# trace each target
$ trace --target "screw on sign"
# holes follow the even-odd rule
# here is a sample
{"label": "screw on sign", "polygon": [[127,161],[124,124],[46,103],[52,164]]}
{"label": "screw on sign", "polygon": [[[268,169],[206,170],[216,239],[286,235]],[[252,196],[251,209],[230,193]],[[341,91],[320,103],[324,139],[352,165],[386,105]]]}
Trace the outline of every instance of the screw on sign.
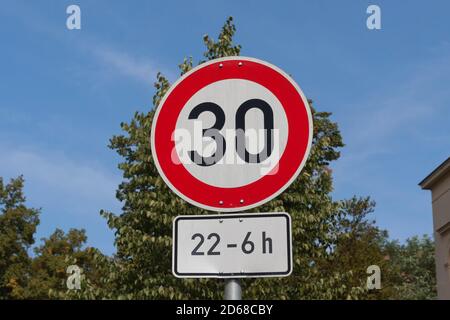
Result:
{"label": "screw on sign", "polygon": [[289,76],[277,67],[257,59],[244,57],[228,57],[209,61],[200,65],[184,75],[171,87],[161,102],[156,112],[152,128],[152,152],[158,171],[166,183],[175,193],[188,202],[204,209],[222,212],[242,211],[261,205],[277,196],[291,184],[300,172],[306,161],[310,150],[312,138],[312,116],[306,99],[299,87]]}

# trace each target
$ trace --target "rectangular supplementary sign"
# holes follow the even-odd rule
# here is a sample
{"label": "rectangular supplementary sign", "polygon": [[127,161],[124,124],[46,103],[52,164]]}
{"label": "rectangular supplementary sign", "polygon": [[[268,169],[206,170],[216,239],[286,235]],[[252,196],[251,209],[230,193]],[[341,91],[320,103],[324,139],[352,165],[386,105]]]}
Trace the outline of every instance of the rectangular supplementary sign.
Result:
{"label": "rectangular supplementary sign", "polygon": [[257,277],[275,277],[288,276],[292,271],[292,256],[291,219],[288,213],[263,213],[259,214],[223,214],[217,215],[183,216],[176,217],[173,223],[173,257],[172,268],[174,276],[182,278],[234,278]]}

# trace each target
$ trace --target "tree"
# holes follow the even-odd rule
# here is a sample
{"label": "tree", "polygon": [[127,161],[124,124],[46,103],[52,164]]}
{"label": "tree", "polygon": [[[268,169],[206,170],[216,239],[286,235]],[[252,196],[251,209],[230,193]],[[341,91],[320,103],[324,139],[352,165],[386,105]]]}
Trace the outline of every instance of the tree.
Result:
{"label": "tree", "polygon": [[423,300],[436,299],[437,295],[436,282],[435,259],[435,248],[434,241],[426,235],[422,237],[415,236],[406,240],[405,244],[401,244],[397,241],[386,241],[384,247],[388,255],[389,259],[392,276],[389,282],[391,283],[393,293],[385,298],[393,299],[416,300]]}
{"label": "tree", "polygon": [[18,299],[27,297],[25,289],[29,276],[31,265],[31,260],[28,255],[28,250],[34,242],[33,236],[39,223],[39,209],[25,207],[25,197],[23,193],[23,189],[24,181],[22,176],[15,179],[11,179],[9,183],[5,185],[2,178],[0,176],[0,299]]}
{"label": "tree", "polygon": [[72,265],[79,267],[81,272],[80,282],[83,290],[86,283],[100,285],[103,274],[102,270],[94,262],[96,255],[100,254],[98,250],[90,247],[83,248],[87,240],[85,230],[70,229],[66,235],[63,230],[57,229],[50,237],[41,239],[43,244],[34,249],[35,255],[32,261],[30,276],[26,289],[26,298],[35,299],[46,299],[72,297],[77,298],[77,291],[72,292],[68,290],[66,282],[68,278],[67,268]]}
{"label": "tree", "polygon": [[[111,272],[108,276],[109,289],[105,296],[113,298],[222,298],[223,283],[216,280],[176,279],[171,273],[171,249],[172,221],[175,216],[181,214],[207,214],[208,212],[192,206],[176,196],[165,184],[157,172],[150,150],[150,131],[155,110],[171,84],[162,74],[158,73],[155,85],[156,91],[153,100],[154,108],[146,113],[136,113],[130,123],[122,123],[121,127],[125,134],[112,137],[109,147],[117,152],[124,160],[119,166],[124,178],[117,191],[117,198],[123,202],[122,214],[118,215],[104,211],[100,212],[107,219],[109,227],[115,230],[117,254],[111,266]],[[294,274],[284,279],[261,279],[244,281],[244,296],[250,298],[343,298],[356,297],[362,289],[346,286],[351,272],[338,270],[327,273],[323,261],[332,257],[330,253],[338,237],[334,226],[339,216],[340,203],[331,199],[332,183],[330,162],[339,158],[339,148],[343,146],[342,139],[336,123],[330,120],[331,113],[317,112],[309,100],[314,120],[314,137],[310,157],[302,173],[282,195],[260,207],[257,211],[288,211],[293,219]],[[232,18],[228,18],[216,42],[208,36],[203,37],[206,49],[203,57],[209,60],[231,55],[239,55],[241,47],[233,43],[235,28]],[[193,67],[193,58],[185,59],[179,66],[182,75]]]}
{"label": "tree", "polygon": [[66,281],[68,276],[66,272],[68,265],[78,265],[83,272],[82,277],[82,283],[100,286],[102,277],[106,272],[98,262],[103,258],[107,259],[95,248],[83,248],[87,240],[84,230],[71,229],[67,234],[58,229],[48,238],[42,238],[43,244],[34,248],[35,256],[31,258],[28,253],[35,241],[34,237],[39,221],[40,209],[28,208],[25,204],[26,199],[23,193],[24,180],[21,176],[15,179],[11,179],[8,184],[4,184],[3,180],[0,176],[0,299],[41,299],[77,297],[77,292],[67,292]]}
{"label": "tree", "polygon": [[333,251],[333,258],[328,266],[329,270],[350,270],[353,276],[348,279],[348,286],[364,288],[367,275],[367,267],[373,265],[379,266],[381,273],[381,290],[364,290],[360,292],[359,298],[370,299],[397,299],[401,300],[422,299],[436,299],[436,284],[434,250],[434,243],[427,235],[420,238],[415,236],[406,240],[404,244],[389,239],[388,232],[377,227],[374,220],[368,220],[368,216],[374,209],[375,203],[368,198],[354,198],[343,201],[341,208],[341,215],[336,225],[338,237]]}
{"label": "tree", "polygon": [[[369,214],[373,212],[375,207],[375,202],[371,201],[369,197],[363,198],[354,197],[340,203],[340,213],[335,224],[335,233],[338,235],[330,255],[330,259],[324,261],[324,265],[330,272],[333,270],[346,270],[352,274],[348,279],[347,287],[359,288],[359,298],[370,299],[382,299],[393,294],[389,285],[390,281],[391,270],[388,259],[388,254],[384,248],[384,244],[388,238],[388,233],[376,226],[375,221],[368,218]],[[382,270],[383,284],[381,290],[368,290],[367,285],[367,268],[373,265],[377,266]]]}

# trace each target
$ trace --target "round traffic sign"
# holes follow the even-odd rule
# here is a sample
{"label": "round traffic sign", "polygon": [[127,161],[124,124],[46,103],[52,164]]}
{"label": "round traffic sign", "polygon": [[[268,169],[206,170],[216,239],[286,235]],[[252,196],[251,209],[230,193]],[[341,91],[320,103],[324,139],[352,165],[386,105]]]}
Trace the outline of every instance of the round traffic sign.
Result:
{"label": "round traffic sign", "polygon": [[312,118],[308,103],[300,88],[288,75],[278,68],[268,63],[257,59],[244,57],[229,57],[209,61],[200,65],[184,75],[173,84],[162,100],[154,116],[151,135],[152,154],[159,173],[169,187],[184,200],[204,209],[225,212],[245,210],[262,204],[274,198],[289,186],[299,174],[307,159],[312,141]]}

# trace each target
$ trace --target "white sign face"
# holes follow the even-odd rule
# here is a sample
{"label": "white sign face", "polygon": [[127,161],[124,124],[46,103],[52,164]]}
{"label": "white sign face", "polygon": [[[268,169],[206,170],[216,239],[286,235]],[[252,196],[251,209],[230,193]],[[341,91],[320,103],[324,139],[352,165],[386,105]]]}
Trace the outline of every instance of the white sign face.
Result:
{"label": "white sign face", "polygon": [[[179,160],[191,175],[209,185],[221,188],[238,188],[252,183],[271,172],[279,162],[287,143],[289,127],[286,114],[279,100],[271,91],[255,82],[241,79],[228,79],[212,83],[200,90],[190,98],[178,117],[174,138],[177,142],[175,146]],[[205,102],[215,104],[222,109],[224,122],[220,131],[226,147],[222,150],[220,159],[208,166],[202,166],[191,159],[190,153],[195,150],[202,158],[214,156],[217,152],[218,143],[210,137],[203,137],[203,128],[210,128],[214,126],[217,116],[205,107],[205,111],[199,114],[198,118],[192,120],[193,109]],[[239,111],[244,103],[251,100],[265,101],[271,109],[267,116],[262,110],[252,106],[245,114]],[[241,115],[246,128],[242,135],[245,141],[240,149],[236,144],[236,115]],[[272,136],[270,150],[267,148],[266,136],[268,129],[264,127],[265,121],[270,121]],[[251,154],[260,154],[260,161],[253,161],[245,162],[245,149]],[[217,174],[223,171],[227,174]]]}
{"label": "white sign face", "polygon": [[287,213],[262,213],[260,214],[232,214],[189,216],[179,216],[174,220],[173,231],[173,262],[172,267],[174,276],[182,278],[233,278],[256,277],[277,277],[288,276],[292,271],[291,219]]}

